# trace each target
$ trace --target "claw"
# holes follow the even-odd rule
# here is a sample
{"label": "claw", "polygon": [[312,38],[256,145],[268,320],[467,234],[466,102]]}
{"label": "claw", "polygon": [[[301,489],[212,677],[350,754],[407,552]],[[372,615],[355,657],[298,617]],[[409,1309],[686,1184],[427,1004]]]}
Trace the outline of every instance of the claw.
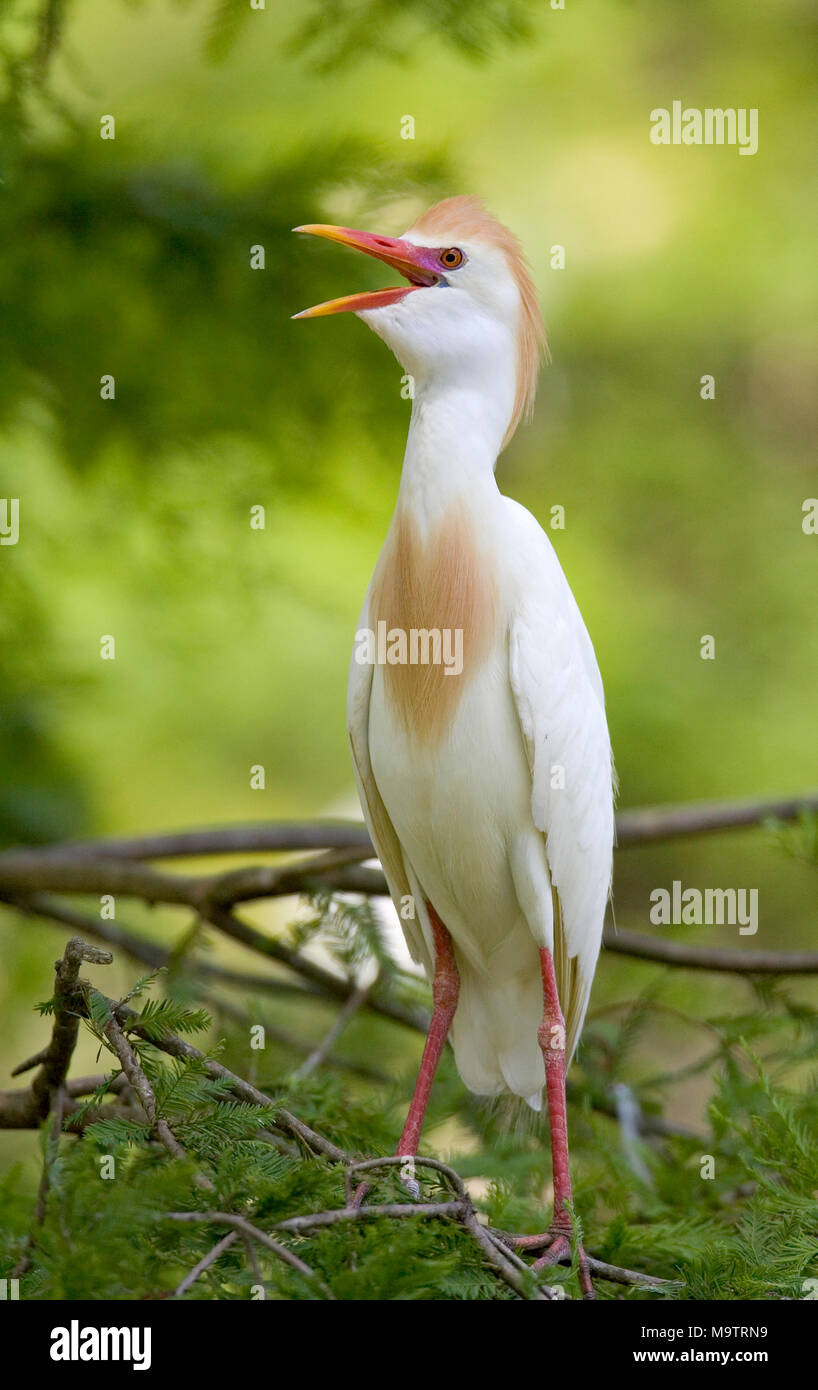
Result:
{"label": "claw", "polygon": [[[557,1263],[567,1256],[570,1260],[571,1252],[571,1243],[567,1235],[558,1233],[544,1254],[539,1257],[532,1265],[533,1270],[538,1271]],[[597,1299],[591,1276],[590,1264],[584,1250],[581,1245],[578,1250],[579,1282],[582,1290],[583,1300],[589,1301]]]}
{"label": "claw", "polygon": [[537,1271],[560,1262],[566,1255],[570,1257],[571,1252],[570,1241],[566,1235],[557,1234],[546,1251],[533,1263],[532,1268]]}

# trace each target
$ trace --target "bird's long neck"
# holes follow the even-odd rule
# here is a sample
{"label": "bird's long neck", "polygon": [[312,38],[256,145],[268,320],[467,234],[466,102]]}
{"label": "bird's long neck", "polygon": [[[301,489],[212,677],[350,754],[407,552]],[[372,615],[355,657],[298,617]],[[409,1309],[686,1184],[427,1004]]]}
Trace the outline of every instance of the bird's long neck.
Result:
{"label": "bird's long neck", "polygon": [[387,700],[406,729],[422,742],[436,742],[454,717],[467,682],[485,658],[497,629],[498,600],[491,543],[500,496],[493,474],[505,424],[478,391],[428,388],[416,392],[395,514],[372,581],[369,609],[372,621],[391,633],[421,631],[440,634],[441,640],[453,641],[461,654],[460,679],[451,680],[441,663],[388,663],[383,670]]}
{"label": "bird's long neck", "polygon": [[445,514],[454,506],[492,506],[499,495],[494,476],[494,469],[507,423],[507,412],[495,393],[466,385],[427,383],[416,389],[400,484],[397,511],[410,514],[422,534],[433,531]]}

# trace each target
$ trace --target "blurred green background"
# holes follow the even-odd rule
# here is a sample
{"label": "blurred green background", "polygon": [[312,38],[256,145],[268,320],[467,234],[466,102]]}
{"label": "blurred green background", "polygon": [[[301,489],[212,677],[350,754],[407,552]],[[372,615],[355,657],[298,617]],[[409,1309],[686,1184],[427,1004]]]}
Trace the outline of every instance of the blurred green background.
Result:
{"label": "blurred green background", "polygon": [[[623,805],[796,792],[815,782],[816,594],[818,539],[801,531],[803,499],[815,495],[816,185],[810,88],[816,18],[807,0],[748,7],[739,0],[541,4],[310,4],[90,0],[6,6],[1,37],[3,120],[0,154],[0,495],[20,498],[20,543],[0,548],[1,835],[8,843],[356,810],[344,728],[345,673],[361,599],[392,514],[408,414],[396,362],[357,320],[290,323],[290,314],[325,297],[378,284],[383,272],[344,252],[290,235],[297,222],[332,220],[397,234],[437,196],[475,192],[522,237],[538,280],[554,361],[542,374],[537,413],[499,462],[500,485],[547,523],[552,505],[565,507],[565,530],[550,533],[593,636],[605,682]],[[761,928],[751,941],[732,928],[673,929],[674,939],[784,949],[814,942],[814,872],[756,831],[620,853],[614,896],[619,925],[648,929],[649,891],[680,877],[686,886],[758,887]],[[0,913],[4,1075],[42,1030],[29,1008],[47,993],[59,932]],[[746,158],[734,147],[657,147],[648,140],[652,108],[689,105],[759,108],[759,153]],[[667,997],[692,1008],[720,1007],[746,988],[722,977],[680,975]],[[608,956],[595,986],[595,1005],[632,997],[656,969]],[[689,1038],[653,1032],[649,1050],[684,1054]],[[186,923],[168,913],[150,928],[165,939]],[[252,764],[266,766],[266,790],[250,790]],[[100,117],[116,116],[116,140],[100,139]],[[116,661],[99,659],[104,634],[116,636]],[[716,660],[699,658],[701,635],[715,636]],[[100,400],[102,375],[116,377],[116,400]],[[266,529],[250,529],[250,507],[266,507]],[[716,399],[700,399],[700,378],[715,375]],[[250,269],[250,246],[265,246],[265,269]],[[565,269],[551,268],[552,246],[565,246]],[[415,139],[401,139],[403,116],[414,116]]]}

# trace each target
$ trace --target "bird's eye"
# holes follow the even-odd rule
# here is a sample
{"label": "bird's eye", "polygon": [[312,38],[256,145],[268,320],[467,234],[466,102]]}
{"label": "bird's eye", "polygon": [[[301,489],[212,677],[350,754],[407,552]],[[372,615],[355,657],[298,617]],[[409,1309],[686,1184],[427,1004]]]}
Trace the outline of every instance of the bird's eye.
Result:
{"label": "bird's eye", "polygon": [[464,255],[459,249],[454,247],[441,251],[440,260],[443,265],[449,269],[456,268],[462,264],[464,260]]}

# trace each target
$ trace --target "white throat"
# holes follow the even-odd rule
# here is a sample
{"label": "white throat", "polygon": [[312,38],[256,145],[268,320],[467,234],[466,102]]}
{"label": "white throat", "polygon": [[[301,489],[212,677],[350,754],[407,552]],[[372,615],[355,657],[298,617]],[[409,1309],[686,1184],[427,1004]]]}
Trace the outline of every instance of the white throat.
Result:
{"label": "white throat", "polygon": [[497,495],[494,470],[511,413],[513,396],[513,380],[502,390],[504,383],[495,381],[488,390],[484,384],[456,384],[430,381],[416,386],[399,491],[399,504],[409,510],[422,530],[433,527],[453,503],[479,503]]}

